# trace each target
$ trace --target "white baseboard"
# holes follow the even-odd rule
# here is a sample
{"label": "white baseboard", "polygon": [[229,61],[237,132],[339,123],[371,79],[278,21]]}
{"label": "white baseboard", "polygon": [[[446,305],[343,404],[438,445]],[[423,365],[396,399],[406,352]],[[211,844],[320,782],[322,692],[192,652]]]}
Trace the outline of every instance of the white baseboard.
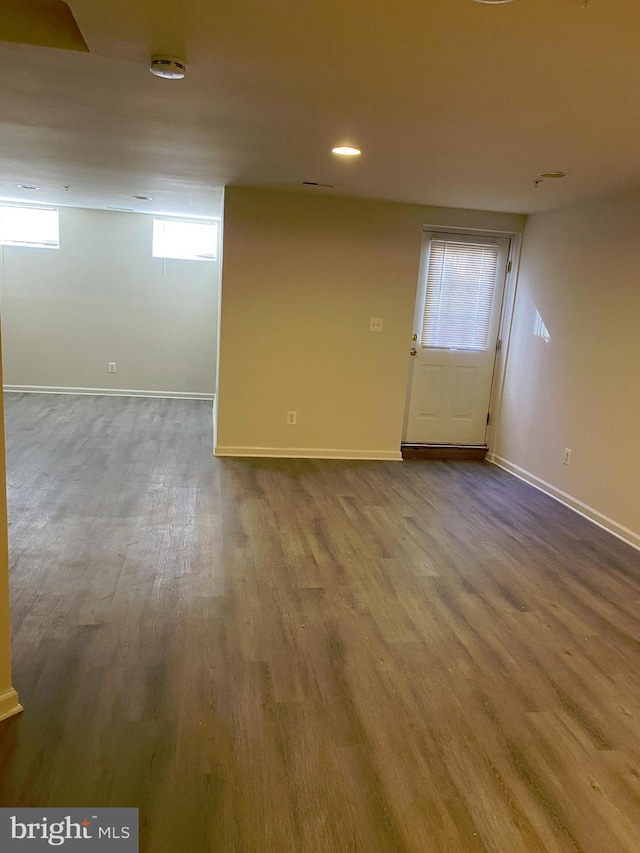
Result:
{"label": "white baseboard", "polygon": [[506,459],[495,454],[488,454],[485,460],[496,465],[536,488],[608,532],[612,534],[634,548],[640,551],[640,534],[631,530],[574,497]]}
{"label": "white baseboard", "polygon": [[119,396],[172,399],[207,400],[213,400],[215,395],[210,393],[166,391],[123,389],[89,388],[54,386],[40,386],[4,385],[4,393],[38,393],[105,396]]}
{"label": "white baseboard", "polygon": [[284,458],[333,459],[379,461],[402,461],[402,456],[400,450],[394,451],[379,451],[348,449],[302,448],[254,447],[218,446],[214,447],[214,455],[220,457],[251,457]]}
{"label": "white baseboard", "polygon": [[1,721],[21,712],[23,709],[18,700],[18,693],[12,688],[0,695],[0,721]]}

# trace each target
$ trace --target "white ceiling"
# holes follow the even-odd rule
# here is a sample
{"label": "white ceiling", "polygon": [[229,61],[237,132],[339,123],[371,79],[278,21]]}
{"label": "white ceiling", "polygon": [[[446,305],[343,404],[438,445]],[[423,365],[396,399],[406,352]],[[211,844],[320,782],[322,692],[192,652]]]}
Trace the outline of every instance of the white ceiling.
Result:
{"label": "white ceiling", "polygon": [[[217,0],[70,0],[69,4],[91,53],[0,43],[2,74],[0,105],[0,196],[35,201],[213,216],[219,212],[222,185],[236,183],[323,192],[299,186],[305,180],[337,184],[332,193],[429,204],[527,213],[557,207],[640,184],[640,2],[631,0],[559,0],[521,0],[493,6],[461,0],[289,0]],[[152,53],[170,53],[186,59],[189,73],[183,81],[160,81],[147,70]],[[358,161],[341,162],[329,153],[332,145],[351,142],[364,150]],[[545,170],[567,170],[568,178],[533,186],[532,179]],[[17,190],[17,183],[37,184],[39,192]],[[152,195],[152,202],[135,202],[132,194]]]}

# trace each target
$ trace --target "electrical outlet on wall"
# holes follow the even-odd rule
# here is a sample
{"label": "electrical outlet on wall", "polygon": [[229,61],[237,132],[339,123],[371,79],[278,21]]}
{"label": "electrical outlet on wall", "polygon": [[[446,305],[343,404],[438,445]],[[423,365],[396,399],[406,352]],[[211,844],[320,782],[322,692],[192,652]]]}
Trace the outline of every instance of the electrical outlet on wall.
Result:
{"label": "electrical outlet on wall", "polygon": [[297,412],[295,411],[289,411],[288,413],[287,411],[286,424],[289,425],[296,425],[297,423]]}
{"label": "electrical outlet on wall", "polygon": [[383,318],[377,317],[370,317],[370,326],[369,328],[371,332],[381,332],[383,324]]}
{"label": "electrical outlet on wall", "polygon": [[108,362],[108,372],[111,373],[116,373],[116,371],[117,367],[116,362]]}
{"label": "electrical outlet on wall", "polygon": [[571,463],[571,456],[572,452],[570,448],[565,448],[564,453],[564,457],[563,461],[564,465],[569,466]]}

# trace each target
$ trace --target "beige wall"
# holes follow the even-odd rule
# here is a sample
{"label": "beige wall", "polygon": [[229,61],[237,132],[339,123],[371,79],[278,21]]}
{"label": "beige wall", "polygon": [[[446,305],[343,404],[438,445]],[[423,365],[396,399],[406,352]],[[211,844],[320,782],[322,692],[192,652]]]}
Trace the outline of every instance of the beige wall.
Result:
{"label": "beige wall", "polygon": [[18,702],[17,693],[12,689],[11,674],[9,592],[8,565],[8,544],[7,521],[4,424],[4,417],[1,385],[2,367],[0,363],[0,721],[22,710]]}
{"label": "beige wall", "polygon": [[[517,473],[523,474],[632,542],[640,546],[640,444],[637,439],[640,420],[640,336],[637,329],[640,310],[640,191],[549,213],[535,215],[529,218],[524,238],[512,342],[508,358],[504,398],[495,452]],[[537,309],[551,334],[549,344],[532,334]],[[571,466],[563,465],[564,447],[572,449]]]}
{"label": "beige wall", "polygon": [[[433,225],[516,231],[523,229],[523,216],[421,207],[409,205],[233,187],[225,192],[221,321],[216,453],[223,454],[321,455],[397,459],[401,442],[411,330],[423,225]],[[368,332],[371,316],[384,318],[383,333]],[[297,411],[298,426],[286,426],[286,412]]]}
{"label": "beige wall", "polygon": [[[151,257],[152,216],[106,211],[60,208],[60,250],[4,247],[0,277],[2,292],[5,381],[6,385],[122,389],[211,394],[214,390],[217,314],[218,263],[172,260],[165,261]],[[117,374],[107,373],[107,362],[117,362]]]}

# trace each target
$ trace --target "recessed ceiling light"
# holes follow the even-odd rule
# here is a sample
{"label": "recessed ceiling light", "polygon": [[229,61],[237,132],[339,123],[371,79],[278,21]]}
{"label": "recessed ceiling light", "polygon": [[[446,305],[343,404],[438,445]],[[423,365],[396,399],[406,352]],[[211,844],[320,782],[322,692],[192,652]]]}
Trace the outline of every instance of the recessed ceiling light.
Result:
{"label": "recessed ceiling light", "polygon": [[332,153],[341,156],[351,157],[358,156],[362,153],[360,149],[354,147],[348,146],[340,146],[332,148]]}
{"label": "recessed ceiling light", "polygon": [[549,171],[538,174],[540,178],[554,179],[567,177],[568,173],[561,171]]}
{"label": "recessed ceiling light", "polygon": [[138,200],[154,200],[150,197],[142,195],[133,195],[132,198]]}
{"label": "recessed ceiling light", "polygon": [[35,191],[35,190],[39,190],[39,187],[32,185],[30,185],[18,184],[17,187],[23,189]]}

